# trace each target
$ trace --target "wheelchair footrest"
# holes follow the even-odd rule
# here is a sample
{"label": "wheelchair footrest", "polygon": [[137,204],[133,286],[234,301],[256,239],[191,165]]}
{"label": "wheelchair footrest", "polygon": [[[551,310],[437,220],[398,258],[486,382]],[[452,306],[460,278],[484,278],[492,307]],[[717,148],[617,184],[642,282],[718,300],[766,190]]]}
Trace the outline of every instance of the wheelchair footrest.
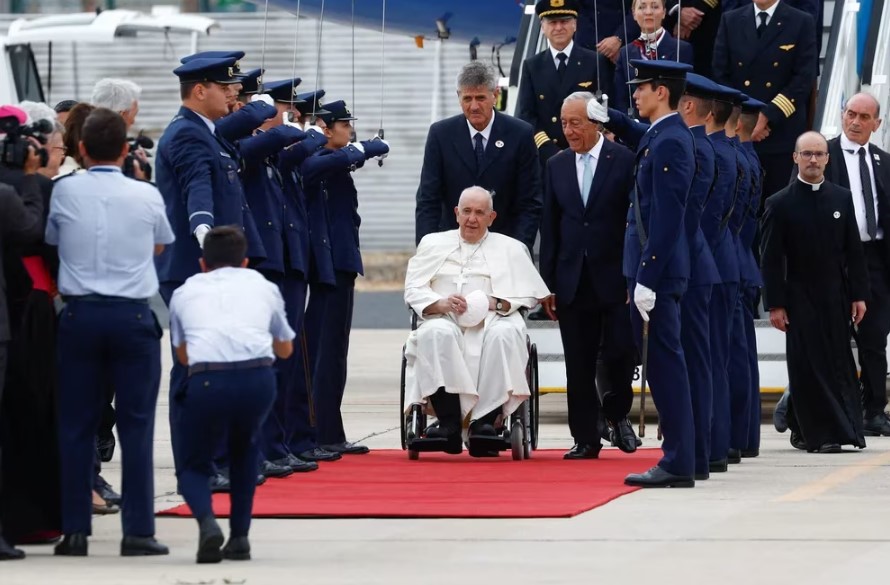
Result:
{"label": "wheelchair footrest", "polygon": [[434,438],[420,437],[408,441],[407,446],[408,450],[423,452],[441,452],[445,451],[449,444],[449,440],[445,438]]}
{"label": "wheelchair footrest", "polygon": [[503,436],[485,435],[469,435],[468,440],[468,445],[472,451],[503,451],[511,449],[511,444],[508,438]]}

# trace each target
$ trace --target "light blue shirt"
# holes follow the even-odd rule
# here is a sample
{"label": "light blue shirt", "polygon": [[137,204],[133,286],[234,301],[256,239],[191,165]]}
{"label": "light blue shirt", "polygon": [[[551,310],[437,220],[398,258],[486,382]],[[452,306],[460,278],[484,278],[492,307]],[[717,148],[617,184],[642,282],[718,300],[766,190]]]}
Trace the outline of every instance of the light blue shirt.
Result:
{"label": "light blue shirt", "polygon": [[137,299],[148,299],[158,291],[158,280],[154,262],[154,245],[172,243],[175,238],[167,218],[162,195],[153,185],[125,177],[116,166],[95,166],[88,171],[64,177],[54,184],[45,236],[46,243],[58,246],[60,262],[58,288],[63,295],[83,295],[96,294]]}
{"label": "light blue shirt", "polygon": [[295,333],[288,323],[282,297],[277,286],[252,269],[226,267],[194,275],[174,292],[170,305],[170,330],[174,348],[186,343],[189,365],[207,362],[234,362],[274,357],[272,346],[273,339],[285,341],[294,339]]}

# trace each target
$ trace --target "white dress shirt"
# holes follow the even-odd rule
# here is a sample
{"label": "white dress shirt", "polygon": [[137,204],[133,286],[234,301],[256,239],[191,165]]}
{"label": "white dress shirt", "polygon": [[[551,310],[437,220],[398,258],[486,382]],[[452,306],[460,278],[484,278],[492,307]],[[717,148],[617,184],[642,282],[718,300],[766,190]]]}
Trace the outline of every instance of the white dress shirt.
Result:
{"label": "white dress shirt", "polygon": [[293,340],[296,334],[288,324],[283,299],[277,287],[253,269],[225,267],[192,276],[174,292],[170,305],[170,331],[174,348],[187,344],[189,365],[206,362],[226,363],[273,357],[272,338],[282,341]]}
{"label": "white dress shirt", "polygon": [[207,126],[211,133],[215,135],[215,123],[208,118],[201,114],[193,110],[191,111],[196,114],[205,124]]}
{"label": "white dress shirt", "polygon": [[[768,14],[766,21],[767,26],[769,25],[779,3],[778,1],[769,8],[764,11]],[[762,11],[757,5],[752,3],[754,11],[755,17],[755,27],[760,26],[760,20],[759,15]]]}
{"label": "white dress shirt", "polygon": [[475,149],[475,136],[477,133],[481,133],[483,137],[483,148],[487,149],[488,143],[495,117],[497,113],[493,111],[493,114],[487,126],[482,130],[476,130],[467,119],[467,123],[470,133],[471,144]]}
{"label": "white dress shirt", "polygon": [[555,67],[558,69],[560,62],[557,56],[560,52],[566,54],[566,66],[570,58],[574,43],[573,40],[561,51],[559,51],[550,46],[549,46],[553,62]]}
{"label": "white dress shirt", "polygon": [[[842,133],[840,137],[840,145],[844,154],[844,159],[849,179],[850,189],[852,193],[855,213],[861,241],[871,241],[867,228],[867,223],[865,209],[865,202],[859,164],[859,153],[860,145],[851,141]],[[878,211],[877,191],[874,172],[872,153],[866,144],[866,154],[865,158],[869,171],[874,204],[876,222],[879,216]],[[877,239],[883,239],[884,233],[879,226],[876,233]]]}
{"label": "white dress shirt", "polygon": [[[598,162],[603,146],[604,137],[601,134],[596,144],[588,153],[575,153],[576,165],[576,172],[579,188],[582,192],[582,198],[589,194],[583,194],[583,182],[585,163],[590,165],[592,177],[595,177]],[[588,163],[585,160],[585,154],[589,154],[591,157]]]}

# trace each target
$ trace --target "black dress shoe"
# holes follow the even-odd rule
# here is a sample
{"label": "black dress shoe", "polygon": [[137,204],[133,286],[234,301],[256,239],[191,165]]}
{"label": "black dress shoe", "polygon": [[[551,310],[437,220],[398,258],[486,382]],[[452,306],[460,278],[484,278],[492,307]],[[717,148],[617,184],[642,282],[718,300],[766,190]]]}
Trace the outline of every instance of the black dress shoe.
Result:
{"label": "black dress shoe", "polygon": [[727,459],[721,459],[719,460],[715,460],[709,461],[709,472],[713,473],[728,472],[728,463]]}
{"label": "black dress shoe", "polygon": [[469,435],[488,437],[497,437],[498,435],[494,425],[485,422],[475,421],[470,424],[469,431]]}
{"label": "black dress shoe", "polygon": [[747,450],[743,449],[740,453],[742,458],[755,458],[759,456],[759,449],[749,449]]}
{"label": "black dress shoe", "polygon": [[741,453],[739,449],[729,449],[728,453],[727,462],[730,464],[736,464],[741,463]]}
{"label": "black dress shoe", "polygon": [[611,444],[617,447],[622,451],[626,453],[634,453],[637,448],[637,438],[628,419],[626,418],[619,421],[613,426],[611,436]]}
{"label": "black dress shoe", "polygon": [[318,463],[315,462],[305,461],[292,454],[287,454],[289,455],[286,457],[272,462],[278,465],[286,465],[291,468],[293,472],[300,473],[318,470]]}
{"label": "black dress shoe", "polygon": [[128,536],[123,537],[120,548],[120,556],[154,556],[169,555],[169,548],[158,542],[154,536]]}
{"label": "black dress shoe", "polygon": [[882,413],[873,417],[867,418],[864,421],[863,432],[865,436],[890,436],[890,421],[885,413]]}
{"label": "black dress shoe", "polygon": [[631,474],[625,477],[624,483],[627,485],[649,488],[660,487],[676,487],[689,488],[694,487],[695,481],[693,477],[675,475],[657,466],[656,466],[645,472],[640,474]]}
{"label": "black dress shoe", "polygon": [[88,544],[87,535],[82,533],[65,534],[62,541],[54,547],[54,555],[59,556],[88,556]]}
{"label": "black dress shoe", "polygon": [[788,407],[788,403],[790,396],[790,391],[786,388],[783,394],[775,407],[773,415],[773,423],[776,430],[780,433],[784,433],[788,428],[787,413]]}
{"label": "black dress shoe", "polygon": [[209,485],[211,493],[222,493],[229,492],[231,488],[230,482],[228,477],[221,473],[217,473],[209,479]]}
{"label": "black dress shoe", "polygon": [[25,553],[22,551],[13,547],[0,535],[0,561],[11,560],[20,560],[25,558]]}
{"label": "black dress shoe", "polygon": [[329,461],[336,461],[342,458],[342,454],[333,452],[318,447],[304,451],[297,455],[299,458],[305,461],[314,462]]}
{"label": "black dress shoe", "polygon": [[803,437],[799,434],[793,431],[791,432],[790,441],[791,445],[796,449],[806,451],[807,449],[806,443]]}
{"label": "black dress shoe", "polygon": [[594,459],[598,459],[598,456],[602,448],[602,444],[586,444],[576,443],[569,451],[564,454],[563,458],[567,460]]}
{"label": "black dress shoe", "polygon": [[101,475],[97,475],[93,483],[93,488],[106,503],[112,506],[120,506],[122,498]]}
{"label": "black dress shoe", "polygon": [[709,472],[704,472],[700,473],[695,473],[693,478],[697,481],[701,481],[708,480],[710,475]]}
{"label": "black dress shoe", "polygon": [[458,424],[444,423],[440,421],[429,426],[425,429],[424,434],[426,438],[435,439],[446,439],[447,443],[444,448],[444,453],[458,455],[462,453],[463,447],[461,437],[460,427]]}
{"label": "black dress shoe", "polygon": [[355,455],[366,454],[370,452],[370,449],[366,446],[355,443],[345,441],[340,443],[324,445],[320,445],[320,448],[327,451],[344,455]]}
{"label": "black dress shoe", "polygon": [[289,476],[294,472],[290,465],[280,465],[267,460],[261,463],[260,468],[260,473],[267,478],[283,478]]}
{"label": "black dress shoe", "polygon": [[816,450],[809,450],[810,453],[831,454],[842,453],[842,448],[840,444],[834,443],[827,443],[822,445]]}
{"label": "black dress shoe", "polygon": [[221,562],[223,555],[221,549],[224,541],[224,537],[220,527],[213,516],[208,516],[198,520],[199,526],[199,544],[196,558],[196,562],[200,564]]}
{"label": "black dress shoe", "polygon": [[109,462],[113,457],[116,444],[115,438],[113,434],[109,434],[109,436],[97,439],[97,451],[101,462]]}
{"label": "black dress shoe", "polygon": [[245,561],[251,559],[251,547],[247,536],[242,536],[240,537],[231,537],[222,550],[223,558],[236,561]]}

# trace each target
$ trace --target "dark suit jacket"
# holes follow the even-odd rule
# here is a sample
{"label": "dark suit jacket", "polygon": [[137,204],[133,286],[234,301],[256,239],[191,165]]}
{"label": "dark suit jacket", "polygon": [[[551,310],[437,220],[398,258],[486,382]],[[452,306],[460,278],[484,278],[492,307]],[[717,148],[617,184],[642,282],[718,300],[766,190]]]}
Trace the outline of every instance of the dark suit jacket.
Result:
{"label": "dark suit jacket", "polygon": [[501,113],[496,113],[486,150],[484,166],[478,170],[472,141],[466,118],[461,114],[435,123],[431,126],[428,134],[416,204],[416,243],[429,233],[458,228],[454,212],[462,190],[475,185],[494,192],[494,209],[498,214],[490,230],[518,239],[531,249],[534,243],[541,218],[542,204],[540,169],[532,128],[528,123]]}
{"label": "dark suit jacket", "polygon": [[575,41],[590,50],[595,50],[597,43],[607,37],[616,36],[625,44],[627,39],[631,40],[640,35],[640,29],[632,14],[632,0],[581,0],[581,6],[578,18]]}
{"label": "dark suit jacket", "polygon": [[713,79],[717,82],[737,89],[767,104],[762,113],[768,118],[771,132],[768,138],[756,144],[759,153],[785,154],[792,152],[796,138],[806,130],[809,98],[817,75],[815,24],[812,16],[794,8],[783,1],[778,4],[762,37],[757,38],[754,10],[750,4],[723,14],[717,36],[713,56]]}
{"label": "dark suit jacket", "polygon": [[43,197],[37,179],[33,176],[22,178],[19,191],[6,184],[0,184],[0,342],[8,341],[10,337],[8,309],[6,291],[6,280],[3,268],[4,247],[11,244],[32,244],[42,241],[44,232],[44,208]]}
{"label": "dark suit jacket", "polygon": [[535,131],[535,140],[543,162],[561,150],[567,148],[568,144],[562,131],[560,116],[563,101],[570,93],[578,91],[588,91],[592,93],[597,91],[597,56],[595,52],[584,48],[576,43],[567,62],[565,76],[560,80],[549,48],[526,60],[523,66],[518,100],[516,108],[516,117],[531,124]]}
{"label": "dark suit jacket", "polygon": [[578,288],[580,277],[587,272],[597,276],[592,284],[600,304],[620,304],[626,300],[626,282],[622,273],[622,253],[629,200],[628,196],[633,184],[633,152],[600,136],[604,141],[586,206],[584,206],[578,184],[574,151],[566,149],[549,160],[546,174],[543,221],[541,226],[540,271],[548,287],[562,302],[571,303]]}

